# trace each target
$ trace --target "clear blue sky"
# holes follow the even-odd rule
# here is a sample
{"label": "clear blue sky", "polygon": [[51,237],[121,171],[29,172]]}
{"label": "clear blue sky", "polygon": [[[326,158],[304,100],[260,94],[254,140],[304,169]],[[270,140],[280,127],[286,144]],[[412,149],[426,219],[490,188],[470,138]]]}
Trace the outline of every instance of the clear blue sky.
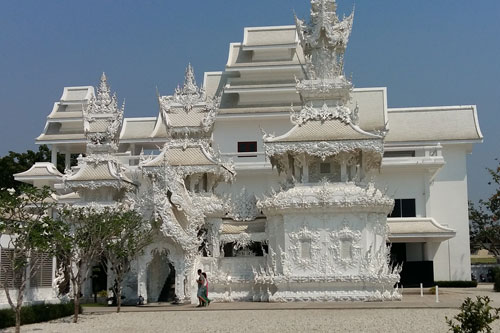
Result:
{"label": "clear blue sky", "polygon": [[[200,82],[203,72],[223,70],[227,58],[229,42],[242,41],[244,26],[286,25],[293,24],[293,10],[301,17],[309,17],[309,0],[233,0],[153,1],[149,0],[25,1],[1,0],[0,8],[0,155],[6,154],[9,150],[22,151],[35,148],[34,139],[42,131],[46,117],[65,86],[96,85],[102,71],[106,71],[113,90],[117,92],[120,100],[126,99],[126,116],[155,116],[157,112],[156,85],[162,94],[169,94],[182,79],[186,63],[192,62]],[[490,193],[485,167],[496,167],[495,157],[500,157],[499,113],[500,109],[500,1],[496,0],[357,0],[355,23],[346,58],[346,73],[352,73],[356,87],[387,86],[389,107],[477,104],[485,143],[476,146],[468,160],[470,199],[475,200]],[[339,0],[339,12],[350,14],[354,0]]]}

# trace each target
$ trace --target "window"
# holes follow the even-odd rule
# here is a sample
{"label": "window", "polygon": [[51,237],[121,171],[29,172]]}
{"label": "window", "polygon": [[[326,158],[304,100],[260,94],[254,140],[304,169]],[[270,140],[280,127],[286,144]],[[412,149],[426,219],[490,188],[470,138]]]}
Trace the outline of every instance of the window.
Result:
{"label": "window", "polygon": [[[238,142],[237,144],[237,148],[239,153],[244,153],[257,152],[257,142],[255,141],[249,141],[247,142]],[[257,155],[240,155],[242,156],[237,156],[240,157],[257,157]]]}
{"label": "window", "polygon": [[341,258],[344,259],[352,259],[352,241],[348,239],[344,239],[342,240],[341,241]]}
{"label": "window", "polygon": [[21,282],[21,272],[16,272],[15,275],[12,268],[11,259],[14,254],[14,249],[0,249],[0,284],[4,285],[6,283],[8,287],[13,288],[17,286],[20,286]]}
{"label": "window", "polygon": [[50,255],[46,254],[34,254],[33,261],[37,266],[35,274],[32,278],[30,282],[30,287],[52,287],[52,277],[53,263],[53,259]]}
{"label": "window", "polygon": [[392,213],[388,216],[393,218],[404,217],[416,217],[416,206],[415,199],[395,199],[395,204]]}
{"label": "window", "polygon": [[320,174],[330,174],[331,172],[331,164],[329,163],[320,163]]}
{"label": "window", "polygon": [[268,246],[262,242],[252,242],[246,246],[240,246],[235,242],[229,242],[231,243],[226,243],[221,246],[221,251],[223,251],[224,257],[237,257],[256,256],[258,257],[263,256],[268,253]]}
{"label": "window", "polygon": [[304,239],[300,241],[301,257],[303,259],[311,259],[311,240],[309,239]]}
{"label": "window", "polygon": [[383,157],[388,158],[408,157],[415,157],[415,151],[385,151]]}

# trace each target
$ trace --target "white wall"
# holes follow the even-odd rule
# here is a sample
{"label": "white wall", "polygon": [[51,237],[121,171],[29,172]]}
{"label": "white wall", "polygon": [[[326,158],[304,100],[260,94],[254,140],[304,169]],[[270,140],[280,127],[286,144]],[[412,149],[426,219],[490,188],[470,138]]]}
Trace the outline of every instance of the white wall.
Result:
{"label": "white wall", "polygon": [[415,199],[417,217],[426,217],[425,200],[424,170],[416,168],[409,168],[401,167],[397,168],[393,167],[388,168],[382,169],[380,174],[376,173],[370,175],[375,177],[376,185],[381,189],[387,189],[387,194],[391,197],[397,199]]}
{"label": "white wall", "polygon": [[466,154],[466,147],[462,145],[446,145],[443,150],[443,156],[447,164],[441,170],[430,187],[430,198],[429,205],[432,215],[438,223],[456,230],[456,237],[442,243],[436,249],[434,266],[435,276],[435,280],[469,280],[471,271],[470,264],[469,228],[468,209],[467,181]]}
{"label": "white wall", "polygon": [[[264,151],[261,128],[266,132],[272,134],[280,135],[285,133],[294,126],[290,121],[288,112],[284,114],[272,117],[259,115],[249,115],[247,114],[243,117],[235,116],[231,118],[225,117],[219,117],[215,125],[213,134],[215,147],[219,147],[222,153],[232,153],[237,152],[237,142],[242,141],[257,141],[257,148],[260,153]],[[239,159],[235,159],[236,162],[264,161],[263,156],[258,159],[251,160],[251,158]]]}

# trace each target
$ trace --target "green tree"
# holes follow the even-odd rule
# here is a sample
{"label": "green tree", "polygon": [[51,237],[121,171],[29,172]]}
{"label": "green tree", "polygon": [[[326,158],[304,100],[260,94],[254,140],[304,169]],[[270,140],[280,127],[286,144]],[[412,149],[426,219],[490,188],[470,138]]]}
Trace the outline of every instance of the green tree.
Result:
{"label": "green tree", "polygon": [[119,210],[111,212],[110,216],[106,219],[112,235],[104,245],[104,254],[107,261],[106,263],[113,273],[115,281],[115,295],[117,302],[117,313],[119,313],[121,308],[122,284],[124,277],[130,270],[133,261],[152,240],[152,233],[151,224],[135,211],[128,211]]}
{"label": "green tree", "polygon": [[72,296],[74,300],[74,315],[73,322],[77,324],[79,312],[80,300],[82,293],[82,285],[89,277],[92,264],[100,259],[104,253],[104,244],[109,244],[109,238],[113,236],[111,226],[109,222],[113,215],[113,211],[111,208],[95,207],[84,207],[66,206],[60,210],[60,217],[63,222],[67,224],[68,233],[63,237],[57,240],[59,249],[58,258],[61,258],[61,262],[65,263],[70,267],[66,267],[65,271],[69,271],[69,275],[72,287]]}
{"label": "green tree", "polygon": [[[491,301],[488,296],[477,296],[475,302],[470,299],[472,298],[466,298],[460,308],[460,313],[452,319],[445,317],[447,323],[450,327],[449,331],[456,333],[481,333],[479,332],[491,333],[492,331],[490,324],[494,321],[500,318],[499,314],[500,308],[494,308],[489,305],[490,301]],[[452,320],[454,319],[458,322],[456,323]]]}
{"label": "green tree", "polygon": [[[11,151],[6,156],[0,157],[0,188],[13,188],[18,190],[22,184],[14,179],[14,174],[26,171],[32,167],[37,162],[51,162],[51,150],[45,145],[40,145],[37,152],[30,150],[23,153],[19,153]],[[64,155],[58,154],[57,163],[57,167],[60,172],[64,172],[65,167]],[[76,165],[76,155],[71,155],[71,165]]]}
{"label": "green tree", "polygon": [[[21,188],[20,193],[13,190],[0,190],[0,235],[7,239],[7,243],[0,244],[0,251],[5,251],[8,263],[0,273],[5,276],[4,283],[0,282],[0,286],[4,289],[9,304],[15,313],[16,325],[16,332],[20,332],[21,318],[21,309],[28,281],[35,276],[40,267],[39,263],[42,254],[52,256],[56,253],[55,240],[65,233],[64,225],[51,217],[55,202],[51,199],[52,191],[47,187],[40,189],[26,186]],[[15,291],[15,301],[13,296],[12,291]]]}
{"label": "green tree", "polygon": [[495,169],[487,169],[493,179],[488,184],[496,186],[495,193],[486,200],[480,200],[478,205],[469,202],[470,237],[471,245],[472,249],[484,248],[487,249],[496,256],[500,258],[500,172],[500,165]]}

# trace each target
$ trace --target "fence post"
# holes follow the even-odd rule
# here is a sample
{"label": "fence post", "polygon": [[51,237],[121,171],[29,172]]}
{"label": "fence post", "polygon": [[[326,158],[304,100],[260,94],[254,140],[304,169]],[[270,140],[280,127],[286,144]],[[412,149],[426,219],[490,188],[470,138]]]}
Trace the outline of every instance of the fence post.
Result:
{"label": "fence post", "polygon": [[423,283],[420,283],[420,296],[423,297]]}
{"label": "fence post", "polygon": [[439,303],[439,287],[437,284],[435,288],[436,294],[436,303]]}

